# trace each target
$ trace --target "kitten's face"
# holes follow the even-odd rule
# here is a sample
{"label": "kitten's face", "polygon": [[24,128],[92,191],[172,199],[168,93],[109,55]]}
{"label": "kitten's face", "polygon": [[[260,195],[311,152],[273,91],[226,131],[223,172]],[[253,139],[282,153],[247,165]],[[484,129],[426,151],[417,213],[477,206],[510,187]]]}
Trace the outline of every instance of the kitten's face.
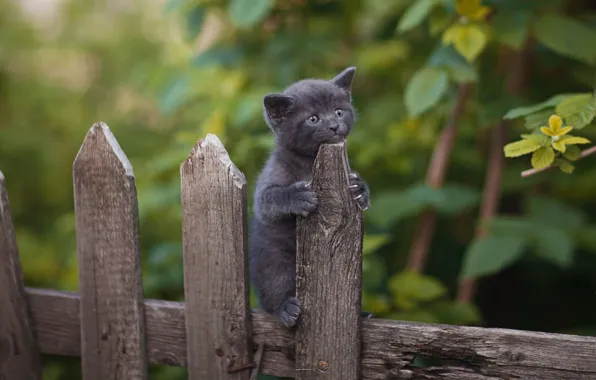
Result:
{"label": "kitten's face", "polygon": [[268,124],[278,137],[278,143],[308,155],[316,155],[319,147],[322,143],[336,143],[344,140],[351,131],[355,118],[355,113],[351,104],[350,89],[355,68],[348,68],[331,81],[308,79],[300,81],[287,88],[282,94],[269,94],[264,98],[265,110],[265,118]]}

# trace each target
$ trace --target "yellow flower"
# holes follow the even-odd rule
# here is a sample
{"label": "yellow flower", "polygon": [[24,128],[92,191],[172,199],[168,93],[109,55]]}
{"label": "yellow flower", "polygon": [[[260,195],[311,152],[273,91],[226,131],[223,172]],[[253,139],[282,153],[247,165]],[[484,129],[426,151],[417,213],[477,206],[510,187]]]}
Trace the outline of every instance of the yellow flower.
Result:
{"label": "yellow flower", "polygon": [[548,120],[549,127],[544,126],[540,128],[541,132],[551,138],[551,143],[553,148],[563,153],[566,151],[566,145],[585,144],[590,142],[590,141],[582,137],[573,136],[568,134],[574,127],[567,126],[563,127],[563,120],[557,115],[551,115]]}
{"label": "yellow flower", "polygon": [[489,7],[481,5],[481,0],[456,0],[456,10],[458,14],[470,20],[477,21],[483,21],[490,11]]}

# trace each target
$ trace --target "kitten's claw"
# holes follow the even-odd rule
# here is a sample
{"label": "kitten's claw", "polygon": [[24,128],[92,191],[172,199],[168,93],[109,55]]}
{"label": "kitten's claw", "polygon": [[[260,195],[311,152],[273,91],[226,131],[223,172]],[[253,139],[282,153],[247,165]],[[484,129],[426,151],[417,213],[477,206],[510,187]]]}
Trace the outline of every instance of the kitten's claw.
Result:
{"label": "kitten's claw", "polygon": [[370,206],[369,193],[367,184],[360,177],[357,173],[349,173],[349,179],[350,185],[348,186],[353,195],[353,198],[356,202],[358,206],[362,211],[366,211]]}
{"label": "kitten's claw", "polygon": [[295,297],[289,297],[285,302],[281,309],[279,313],[279,319],[283,326],[287,328],[291,328],[295,326],[301,313],[300,301]]}

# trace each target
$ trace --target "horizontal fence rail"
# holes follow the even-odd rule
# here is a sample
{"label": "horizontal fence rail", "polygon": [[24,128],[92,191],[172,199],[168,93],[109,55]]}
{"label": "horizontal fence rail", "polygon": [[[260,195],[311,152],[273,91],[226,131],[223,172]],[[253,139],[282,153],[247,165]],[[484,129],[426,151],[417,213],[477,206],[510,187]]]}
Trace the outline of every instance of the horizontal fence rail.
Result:
{"label": "horizontal fence rail", "polygon": [[[146,380],[148,363],[188,367],[190,380],[254,380],[257,372],[306,380],[503,380],[596,380],[596,337],[360,318],[362,271],[362,214],[352,200],[348,188],[348,162],[345,143],[322,146],[314,164],[312,184],[320,199],[317,211],[297,221],[297,293],[302,302],[302,315],[296,329],[283,328],[275,317],[249,309],[247,242],[246,178],[232,163],[222,143],[213,135],[200,139],[180,166],[185,303],[144,299],[142,290],[140,237],[135,180],[131,164],[106,125],[98,122],[89,131],[74,162],[73,172],[80,293],[24,287],[4,177],[0,174],[0,380],[41,380],[39,353],[81,357],[84,380]],[[437,359],[439,364],[423,367],[416,364],[418,358]]]}
{"label": "horizontal fence rail", "polygon": [[[535,380],[579,380],[596,379],[596,337],[489,328],[428,324],[379,319],[362,319],[362,378],[366,380],[397,379],[454,380],[491,380],[512,379]],[[28,295],[41,353],[80,357],[80,322],[78,317],[79,299],[77,293],[59,292],[43,289],[27,288]],[[145,300],[148,358],[150,363],[177,366],[187,366],[184,303],[154,300]],[[294,345],[295,337],[293,331],[281,327],[275,319],[260,312],[253,312],[253,344],[264,344],[262,373],[280,376],[295,377]],[[412,363],[414,356],[451,360],[454,365],[418,369]]]}

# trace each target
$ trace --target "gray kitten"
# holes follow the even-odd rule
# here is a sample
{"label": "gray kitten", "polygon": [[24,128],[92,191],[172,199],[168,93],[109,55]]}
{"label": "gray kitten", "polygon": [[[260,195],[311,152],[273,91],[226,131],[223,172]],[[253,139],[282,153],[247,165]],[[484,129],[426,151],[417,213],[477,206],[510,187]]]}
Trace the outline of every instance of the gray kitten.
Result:
{"label": "gray kitten", "polygon": [[[317,194],[309,188],[312,168],[319,146],[323,143],[336,143],[344,140],[351,131],[356,115],[351,103],[351,85],[356,68],[350,66],[330,81],[315,79],[304,79],[293,84],[282,93],[267,94],[264,98],[264,119],[276,136],[276,145],[258,178],[254,198],[254,216],[252,220],[249,248],[251,282],[255,288],[262,308],[268,313],[277,316],[282,324],[287,327],[295,326],[300,315],[300,303],[296,296],[296,215],[306,216],[317,208]],[[356,202],[363,211],[369,208],[369,192],[366,183],[355,173],[350,173],[350,187]]]}

